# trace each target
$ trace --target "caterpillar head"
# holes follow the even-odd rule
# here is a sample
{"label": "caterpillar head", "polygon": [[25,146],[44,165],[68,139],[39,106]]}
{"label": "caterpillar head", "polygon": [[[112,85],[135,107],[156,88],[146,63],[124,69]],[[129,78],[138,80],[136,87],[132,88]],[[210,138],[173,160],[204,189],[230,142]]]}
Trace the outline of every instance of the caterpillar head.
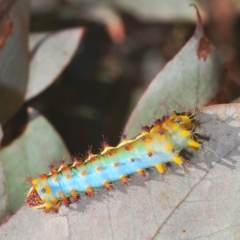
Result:
{"label": "caterpillar head", "polygon": [[194,119],[192,115],[189,114],[191,113],[181,113],[173,112],[170,116],[168,122],[180,124],[182,128],[184,128],[188,130],[192,130],[196,125],[194,121]]}

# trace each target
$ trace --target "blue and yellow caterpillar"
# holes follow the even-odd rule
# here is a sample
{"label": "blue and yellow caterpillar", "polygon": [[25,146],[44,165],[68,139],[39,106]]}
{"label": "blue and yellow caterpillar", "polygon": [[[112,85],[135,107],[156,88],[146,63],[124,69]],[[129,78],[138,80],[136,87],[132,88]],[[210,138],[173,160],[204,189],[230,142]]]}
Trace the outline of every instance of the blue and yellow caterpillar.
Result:
{"label": "blue and yellow caterpillar", "polygon": [[173,112],[170,116],[165,116],[161,119],[155,120],[151,127],[143,126],[140,134],[135,138],[131,140],[127,139],[127,136],[123,134],[121,143],[116,147],[111,147],[105,142],[103,142],[103,150],[98,154],[93,154],[89,149],[85,161],[80,161],[76,158],[73,159],[73,165],[65,165],[64,161],[60,161],[60,166],[57,170],[51,165],[49,166],[50,170],[50,174],[40,174],[38,178],[28,178],[32,188],[28,191],[26,202],[33,208],[44,208],[46,212],[51,211],[57,212],[62,202],[67,206],[72,202],[78,201],[80,194],[84,193],[89,196],[93,195],[94,189],[105,187],[109,191],[113,182],[120,180],[124,183],[128,182],[127,176],[137,173],[145,177],[145,169],[155,167],[162,175],[165,171],[165,164],[168,162],[173,162],[184,168],[186,162],[179,155],[180,151],[186,148],[200,149],[203,145],[194,138],[196,124],[194,119],[190,114]]}

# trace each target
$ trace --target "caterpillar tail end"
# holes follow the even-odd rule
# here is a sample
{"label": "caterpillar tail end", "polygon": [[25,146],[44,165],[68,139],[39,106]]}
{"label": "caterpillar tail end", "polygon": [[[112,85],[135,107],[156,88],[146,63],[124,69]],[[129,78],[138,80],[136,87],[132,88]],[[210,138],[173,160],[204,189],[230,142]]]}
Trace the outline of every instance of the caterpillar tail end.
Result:
{"label": "caterpillar tail end", "polygon": [[44,212],[48,213],[52,211],[57,212],[58,212],[60,204],[60,202],[56,199],[51,200],[53,201],[44,201],[39,195],[37,190],[33,187],[29,190],[29,191],[26,198],[26,202],[31,208],[38,209],[44,209]]}
{"label": "caterpillar tail end", "polygon": [[26,201],[28,205],[32,208],[38,209],[40,208],[44,208],[45,206],[45,204],[40,197],[36,189],[32,187],[28,193],[27,196]]}

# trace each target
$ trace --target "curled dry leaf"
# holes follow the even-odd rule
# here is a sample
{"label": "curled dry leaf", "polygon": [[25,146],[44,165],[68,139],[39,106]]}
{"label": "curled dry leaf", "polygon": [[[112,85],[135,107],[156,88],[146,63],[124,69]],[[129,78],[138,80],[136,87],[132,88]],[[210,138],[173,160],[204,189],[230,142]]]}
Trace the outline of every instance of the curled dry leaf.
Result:
{"label": "curled dry leaf", "polygon": [[131,177],[130,186],[124,186],[119,183],[114,186],[114,190],[108,192],[101,190],[91,199],[83,197],[80,203],[74,204],[68,209],[62,207],[59,214],[46,214],[42,211],[33,210],[25,206],[18,211],[19,212],[0,228],[0,239],[50,239],[54,240],[65,239],[79,239],[79,235],[83,239],[160,239],[207,239],[209,235],[213,239],[235,239],[240,239],[239,225],[240,193],[240,161],[239,157],[240,141],[239,131],[240,127],[240,104],[230,104],[228,105],[217,105],[204,108],[195,113],[200,123],[199,128],[204,139],[208,139],[202,152],[189,154],[190,162],[187,172],[173,166],[168,168],[169,174],[161,177],[154,171],[150,171],[150,179],[145,181],[137,176]]}
{"label": "curled dry leaf", "polygon": [[6,182],[8,200],[8,204],[11,211],[14,212],[24,203],[28,184],[26,183],[26,179],[29,175],[33,176],[37,173],[43,173],[47,171],[49,163],[57,162],[63,158],[69,161],[70,156],[66,147],[59,136],[46,119],[33,109],[28,109],[29,119],[25,129],[21,136],[9,145],[0,150],[0,157],[4,170],[4,175]]}
{"label": "curled dry leaf", "polygon": [[[76,51],[83,36],[84,30],[83,28],[78,28],[76,29],[72,29],[50,34],[46,34],[45,36],[37,34],[37,36],[33,35],[30,36],[30,49],[32,49],[32,58],[30,64],[30,73],[25,100],[28,100],[34,97],[45,89],[55,81],[69,63],[74,55]],[[36,43],[34,47],[32,42]],[[37,42],[38,38],[40,40]]]}
{"label": "curled dry leaf", "polygon": [[28,77],[28,60],[27,40],[29,23],[28,19],[29,5],[29,1],[19,0],[9,8],[5,6],[7,1],[1,1],[0,8],[1,17],[0,30],[0,94],[1,98],[0,103],[0,123],[4,123],[20,108],[24,101],[24,95],[26,90]]}
{"label": "curled dry leaf", "polygon": [[223,62],[218,52],[205,35],[203,29],[201,18],[197,10],[197,24],[195,32],[191,38],[175,57],[174,57],[152,81],[138,103],[131,115],[125,129],[129,133],[129,137],[134,137],[138,132],[139,127],[143,124],[149,124],[153,119],[168,113],[169,109],[173,108],[175,110],[184,111],[205,105],[217,96],[220,91],[223,84],[222,82]]}

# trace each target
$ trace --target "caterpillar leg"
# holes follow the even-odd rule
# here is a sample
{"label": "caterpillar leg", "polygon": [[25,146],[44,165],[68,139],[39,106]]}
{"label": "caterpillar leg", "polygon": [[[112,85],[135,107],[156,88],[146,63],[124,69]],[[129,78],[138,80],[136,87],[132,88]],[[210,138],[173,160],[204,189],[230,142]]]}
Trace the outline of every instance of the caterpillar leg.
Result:
{"label": "caterpillar leg", "polygon": [[111,190],[112,186],[112,184],[110,182],[106,181],[104,181],[104,185],[106,190],[108,191]]}
{"label": "caterpillar leg", "polygon": [[73,202],[77,202],[79,199],[80,198],[78,193],[73,189],[70,190],[70,191],[72,199]]}
{"label": "caterpillar leg", "polygon": [[140,170],[137,170],[137,173],[142,177],[146,177],[146,171],[142,169],[138,169]]}
{"label": "caterpillar leg", "polygon": [[192,139],[191,139],[188,144],[189,144],[189,147],[193,149],[196,149],[201,148],[202,144]]}
{"label": "caterpillar leg", "polygon": [[155,167],[158,171],[159,173],[164,174],[165,174],[166,170],[166,166],[163,164],[159,164],[155,165]]}
{"label": "caterpillar leg", "polygon": [[88,197],[92,197],[94,192],[92,187],[88,186],[86,189],[86,193],[85,193]]}
{"label": "caterpillar leg", "polygon": [[182,168],[186,168],[187,166],[187,161],[183,160],[181,157],[177,156],[173,158],[173,162],[182,167]]}
{"label": "caterpillar leg", "polygon": [[49,204],[45,204],[44,209],[45,212],[48,213],[51,211],[52,205],[48,203]]}
{"label": "caterpillar leg", "polygon": [[121,176],[120,178],[123,183],[127,185],[128,185],[128,178],[125,176]]}

